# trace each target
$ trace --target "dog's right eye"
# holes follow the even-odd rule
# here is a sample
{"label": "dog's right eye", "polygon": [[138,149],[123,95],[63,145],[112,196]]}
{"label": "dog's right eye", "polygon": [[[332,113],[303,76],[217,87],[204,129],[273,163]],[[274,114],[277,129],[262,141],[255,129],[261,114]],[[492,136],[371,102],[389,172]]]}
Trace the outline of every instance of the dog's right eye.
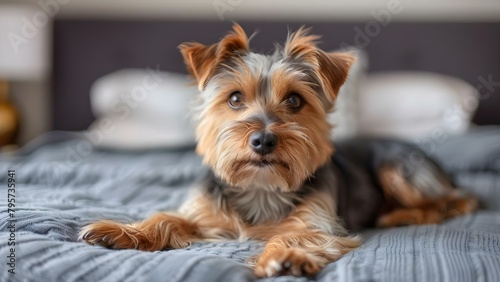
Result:
{"label": "dog's right eye", "polygon": [[243,107],[243,95],[238,91],[232,93],[228,101],[229,106],[233,109],[237,110]]}

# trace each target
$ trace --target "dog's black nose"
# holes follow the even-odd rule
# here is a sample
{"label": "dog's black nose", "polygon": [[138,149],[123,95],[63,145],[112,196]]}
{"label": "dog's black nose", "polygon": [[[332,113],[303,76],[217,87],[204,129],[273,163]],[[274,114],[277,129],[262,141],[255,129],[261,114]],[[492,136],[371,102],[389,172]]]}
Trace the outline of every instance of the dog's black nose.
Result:
{"label": "dog's black nose", "polygon": [[257,131],[259,132],[254,132],[250,137],[250,145],[255,153],[257,153],[261,155],[265,155],[270,153],[274,151],[274,150],[277,146],[278,142],[278,140],[277,136],[271,133],[263,131]]}

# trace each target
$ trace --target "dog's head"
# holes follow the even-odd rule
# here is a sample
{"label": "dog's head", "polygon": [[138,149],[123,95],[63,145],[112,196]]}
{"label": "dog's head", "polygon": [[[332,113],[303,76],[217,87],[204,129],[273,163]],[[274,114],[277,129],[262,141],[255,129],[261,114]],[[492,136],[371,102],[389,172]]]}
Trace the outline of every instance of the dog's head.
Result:
{"label": "dog's head", "polygon": [[327,115],[332,109],[339,89],[346,79],[350,65],[355,61],[351,55],[343,53],[327,53],[317,48],[318,36],[308,34],[308,30],[303,28],[289,35],[285,45],[277,48],[273,55],[256,54],[249,50],[248,37],[239,25],[233,25],[234,30],[217,43],[209,46],[198,43],[184,43],[179,46],[188,70],[197,81],[201,94],[201,103],[197,128],[197,152],[203,156],[204,162],[212,168],[215,174],[230,185],[244,189],[261,188],[285,191],[294,191],[318,168],[329,160],[333,151],[330,135],[331,126],[328,122]]}

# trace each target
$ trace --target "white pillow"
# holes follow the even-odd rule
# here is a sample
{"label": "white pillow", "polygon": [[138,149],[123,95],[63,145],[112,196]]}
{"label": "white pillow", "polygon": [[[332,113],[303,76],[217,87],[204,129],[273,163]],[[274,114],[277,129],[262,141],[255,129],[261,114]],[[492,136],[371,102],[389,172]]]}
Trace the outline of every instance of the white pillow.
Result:
{"label": "white pillow", "polygon": [[151,69],[124,69],[108,74],[96,80],[91,89],[91,104],[92,110],[97,119],[88,129],[94,132],[89,136],[100,136],[97,146],[125,149],[174,148],[194,146],[195,142],[194,127],[191,120],[189,105],[198,92],[197,87],[190,85],[192,81],[182,74],[162,72]]}
{"label": "white pillow", "polygon": [[456,134],[463,133],[468,129],[472,116],[478,106],[478,97],[476,89],[466,82],[456,78],[439,74],[420,72],[406,72],[391,72],[368,75],[361,87],[357,110],[359,135],[397,137],[415,141],[435,134],[443,133]]}

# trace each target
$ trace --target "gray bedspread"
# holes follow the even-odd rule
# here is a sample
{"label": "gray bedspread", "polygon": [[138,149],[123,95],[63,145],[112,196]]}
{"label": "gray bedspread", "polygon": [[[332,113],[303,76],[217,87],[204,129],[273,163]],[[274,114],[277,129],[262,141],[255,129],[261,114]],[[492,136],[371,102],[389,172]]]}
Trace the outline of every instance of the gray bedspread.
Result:
{"label": "gray bedspread", "polygon": [[[76,241],[79,228],[88,223],[102,218],[129,222],[142,219],[155,212],[176,209],[187,196],[189,185],[204,172],[199,159],[191,150],[142,152],[127,153],[90,149],[84,141],[74,139],[41,145],[33,144],[25,148],[22,155],[14,158],[1,155],[0,168],[0,202],[2,207],[0,215],[0,281],[248,281],[256,279],[244,262],[248,256],[258,253],[263,246],[256,242],[196,243],[186,249],[150,253],[133,250],[110,250]],[[438,225],[415,226],[380,230],[367,230],[363,235],[365,242],[360,248],[346,255],[338,261],[330,264],[315,278],[280,277],[268,280],[287,281],[500,281],[500,129],[495,127],[477,129],[465,136],[451,137],[446,140],[427,140],[422,146],[447,169],[464,189],[477,195],[483,203],[483,209],[476,214],[453,219]],[[9,273],[8,256],[12,247],[7,245],[10,235],[7,209],[7,172],[10,168],[16,171],[15,246],[15,274]]]}

